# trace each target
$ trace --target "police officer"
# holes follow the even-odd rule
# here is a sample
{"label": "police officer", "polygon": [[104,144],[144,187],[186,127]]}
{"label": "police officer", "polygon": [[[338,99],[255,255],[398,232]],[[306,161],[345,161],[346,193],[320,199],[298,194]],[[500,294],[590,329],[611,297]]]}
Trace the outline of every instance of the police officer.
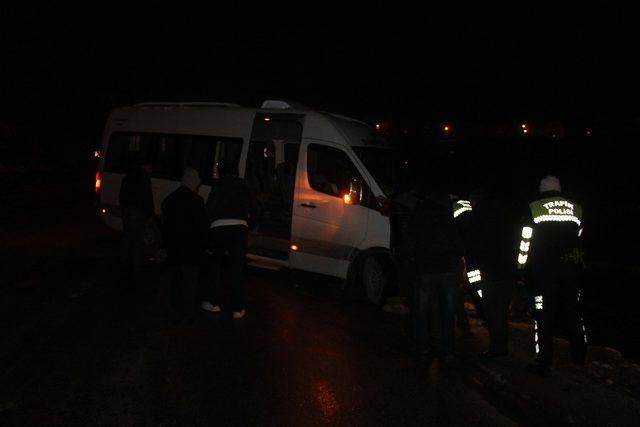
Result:
{"label": "police officer", "polygon": [[456,298],[456,309],[458,326],[462,329],[468,329],[468,320],[466,310],[464,307],[464,294],[469,295],[475,307],[477,317],[484,320],[485,316],[482,298],[481,279],[480,271],[475,254],[479,251],[475,247],[475,239],[473,238],[472,215],[473,209],[471,201],[457,198],[453,195],[452,206],[454,221],[459,231],[461,237],[465,246],[464,270],[461,275],[464,287],[458,291]]}
{"label": "police officer", "polygon": [[582,224],[582,209],[580,205],[562,195],[560,182],[555,176],[548,176],[540,181],[540,198],[529,204],[528,219],[522,228],[518,259],[518,269],[526,271],[534,296],[534,339],[536,360],[526,368],[530,372],[544,376],[550,376],[553,354],[553,340],[556,322],[560,320],[564,320],[571,348],[572,359],[575,364],[584,364],[585,360],[587,340],[582,320],[579,314],[579,305],[581,296],[579,278],[584,265],[581,248]]}
{"label": "police officer", "polygon": [[[467,279],[465,263],[470,262],[465,256],[465,262],[460,263],[459,271],[457,275],[458,285],[456,288],[455,302],[456,322],[458,327],[463,330],[470,330],[468,317],[464,302],[468,283]],[[454,220],[464,244],[467,246],[469,238],[468,237],[470,230],[470,219],[472,208],[470,201],[461,199],[454,195],[450,195],[452,202],[452,208]],[[476,306],[481,306],[479,301]]]}

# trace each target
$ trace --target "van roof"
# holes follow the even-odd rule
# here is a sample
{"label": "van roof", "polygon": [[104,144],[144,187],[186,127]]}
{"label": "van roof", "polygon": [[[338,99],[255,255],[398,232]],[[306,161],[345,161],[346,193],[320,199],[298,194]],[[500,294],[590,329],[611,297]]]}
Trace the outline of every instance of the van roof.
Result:
{"label": "van roof", "polygon": [[[252,108],[242,107],[237,104],[221,102],[145,102],[126,107],[120,107],[111,111],[110,121],[118,127],[130,131],[152,128],[159,132],[182,132],[196,128],[195,133],[222,131],[220,136],[231,136],[234,127],[242,126],[250,128],[249,123],[252,122],[256,113],[267,114],[298,114],[306,116],[304,137],[339,142],[343,140],[349,145],[357,146],[362,145],[385,146],[384,138],[369,125],[361,121],[338,114],[302,108]],[[168,119],[173,120],[158,120],[158,116]]]}

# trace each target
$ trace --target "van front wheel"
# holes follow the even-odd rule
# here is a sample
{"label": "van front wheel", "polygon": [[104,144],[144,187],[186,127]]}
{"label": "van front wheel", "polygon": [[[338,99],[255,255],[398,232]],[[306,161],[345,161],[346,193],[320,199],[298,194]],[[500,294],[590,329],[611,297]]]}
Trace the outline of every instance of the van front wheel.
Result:
{"label": "van front wheel", "polygon": [[362,267],[362,283],[365,293],[366,299],[370,302],[376,305],[380,305],[383,301],[386,292],[388,279],[384,267],[376,257],[372,256],[368,256],[364,261]]}

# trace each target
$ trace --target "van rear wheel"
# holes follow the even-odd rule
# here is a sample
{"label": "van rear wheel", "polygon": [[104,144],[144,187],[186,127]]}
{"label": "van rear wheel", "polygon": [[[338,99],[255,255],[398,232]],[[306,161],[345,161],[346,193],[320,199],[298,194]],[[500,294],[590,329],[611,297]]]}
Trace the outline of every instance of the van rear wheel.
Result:
{"label": "van rear wheel", "polygon": [[385,297],[388,283],[388,279],[383,265],[375,256],[369,256],[365,258],[362,267],[362,274],[361,272],[362,283],[367,301],[371,302],[373,304],[378,305],[382,304],[384,297]]}

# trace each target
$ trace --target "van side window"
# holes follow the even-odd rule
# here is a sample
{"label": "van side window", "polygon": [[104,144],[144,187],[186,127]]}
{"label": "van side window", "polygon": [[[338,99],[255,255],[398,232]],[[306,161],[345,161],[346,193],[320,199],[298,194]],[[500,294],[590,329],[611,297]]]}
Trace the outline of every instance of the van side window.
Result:
{"label": "van side window", "polygon": [[181,150],[180,161],[177,174],[179,180],[185,167],[190,167],[198,171],[203,184],[210,185],[213,180],[213,161],[217,144],[216,140],[209,137],[184,135],[180,137]]}
{"label": "van side window", "polygon": [[229,138],[210,136],[167,134],[137,133],[126,133],[118,132],[111,135],[107,149],[105,163],[105,172],[126,173],[135,159],[147,161],[153,165],[152,177],[180,181],[183,169],[190,166],[199,172],[203,184],[209,185],[213,182],[214,174],[214,160],[218,147],[224,148],[223,161],[238,163],[242,146],[242,138]]}
{"label": "van side window", "polygon": [[242,149],[243,141],[241,138],[227,138],[225,139],[220,139],[218,143],[216,162],[213,173],[215,178],[219,178],[219,173],[218,168],[224,164],[229,164],[238,166]]}
{"label": "van side window", "polygon": [[310,186],[315,190],[336,197],[340,197],[349,192],[350,183],[355,177],[364,182],[360,174],[355,166],[345,152],[335,148],[316,144],[309,144],[307,152],[307,165],[308,179]]}
{"label": "van side window", "polygon": [[153,176],[158,178],[173,179],[175,176],[180,174],[179,152],[181,148],[179,144],[180,142],[177,136],[173,135],[157,135],[152,138],[155,151],[155,155],[151,157],[153,168]]}

